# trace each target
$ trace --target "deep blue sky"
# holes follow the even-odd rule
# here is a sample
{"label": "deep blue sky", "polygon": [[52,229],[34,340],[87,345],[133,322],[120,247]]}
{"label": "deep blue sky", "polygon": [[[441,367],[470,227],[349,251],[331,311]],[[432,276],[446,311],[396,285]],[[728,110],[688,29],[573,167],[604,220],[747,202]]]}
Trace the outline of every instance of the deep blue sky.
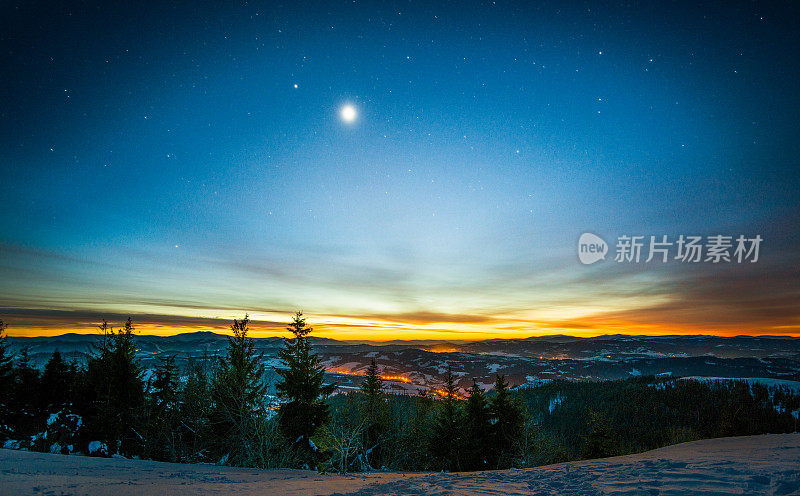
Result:
{"label": "deep blue sky", "polygon": [[[0,19],[0,255],[0,316],[20,332],[81,328],[132,313],[150,330],[211,326],[248,311],[265,326],[299,307],[336,336],[408,337],[457,332],[468,338],[488,333],[527,335],[539,332],[745,332],[800,333],[798,239],[800,126],[798,7],[793,2],[627,3],[575,3],[571,6],[520,2],[443,3],[417,2],[221,3],[215,7],[184,3],[4,2]],[[763,235],[762,259],[753,266],[578,264],[576,238],[587,230],[613,241],[620,235]],[[344,123],[338,113],[348,103],[358,110],[356,122]]]}

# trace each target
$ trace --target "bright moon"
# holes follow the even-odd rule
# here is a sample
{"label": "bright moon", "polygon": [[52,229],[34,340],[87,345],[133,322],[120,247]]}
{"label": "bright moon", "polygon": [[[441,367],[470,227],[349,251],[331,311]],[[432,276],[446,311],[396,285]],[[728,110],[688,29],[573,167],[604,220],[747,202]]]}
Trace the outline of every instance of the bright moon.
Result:
{"label": "bright moon", "polygon": [[355,121],[357,114],[355,107],[349,104],[348,104],[341,107],[340,113],[342,120],[348,123]]}

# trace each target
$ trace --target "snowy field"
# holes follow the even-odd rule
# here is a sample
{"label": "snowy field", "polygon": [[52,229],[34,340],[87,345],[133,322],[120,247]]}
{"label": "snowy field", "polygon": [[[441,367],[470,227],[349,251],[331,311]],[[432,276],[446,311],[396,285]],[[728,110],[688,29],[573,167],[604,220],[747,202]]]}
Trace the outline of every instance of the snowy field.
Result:
{"label": "snowy field", "polygon": [[120,459],[107,459],[45,454],[0,449],[0,492],[3,496],[52,495],[166,496],[171,495],[347,495],[529,495],[712,495],[756,494],[761,495],[800,495],[800,434],[782,434],[719,439],[686,443],[635,455],[554,465],[532,469],[458,474],[406,474],[396,473],[362,474],[350,476],[323,475],[308,471],[239,469],[205,465],[187,465]]}

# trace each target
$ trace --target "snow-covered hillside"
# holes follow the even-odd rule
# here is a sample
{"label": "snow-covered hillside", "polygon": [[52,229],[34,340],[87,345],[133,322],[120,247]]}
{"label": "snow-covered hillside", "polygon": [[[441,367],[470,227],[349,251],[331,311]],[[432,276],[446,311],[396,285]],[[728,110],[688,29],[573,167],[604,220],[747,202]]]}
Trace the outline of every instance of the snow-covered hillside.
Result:
{"label": "snow-covered hillside", "polygon": [[424,473],[409,474],[395,473],[358,474],[349,476],[325,475],[307,471],[238,469],[208,465],[184,465],[134,460],[93,458],[4,450],[0,450],[0,494],[20,496],[46,494],[125,496],[130,495],[157,496],[215,494],[257,495],[401,495],[566,495],[641,494],[645,495],[730,494],[799,495],[800,489],[800,434],[782,434],[706,440],[677,445],[636,455],[553,465],[532,469],[456,474]]}

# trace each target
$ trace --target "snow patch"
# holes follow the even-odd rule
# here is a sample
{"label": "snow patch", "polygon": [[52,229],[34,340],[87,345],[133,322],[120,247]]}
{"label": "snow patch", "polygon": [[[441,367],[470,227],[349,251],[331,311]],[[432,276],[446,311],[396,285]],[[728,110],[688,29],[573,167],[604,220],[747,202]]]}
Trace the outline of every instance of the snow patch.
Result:
{"label": "snow patch", "polygon": [[108,455],[108,446],[104,443],[100,441],[91,441],[88,446],[88,452],[90,456],[97,456]]}
{"label": "snow patch", "polygon": [[558,407],[562,405],[564,397],[559,393],[555,397],[550,399],[548,407],[549,413],[553,413]]}
{"label": "snow patch", "polygon": [[17,450],[21,449],[21,441],[17,440],[6,440],[2,447],[5,449],[10,449]]}

